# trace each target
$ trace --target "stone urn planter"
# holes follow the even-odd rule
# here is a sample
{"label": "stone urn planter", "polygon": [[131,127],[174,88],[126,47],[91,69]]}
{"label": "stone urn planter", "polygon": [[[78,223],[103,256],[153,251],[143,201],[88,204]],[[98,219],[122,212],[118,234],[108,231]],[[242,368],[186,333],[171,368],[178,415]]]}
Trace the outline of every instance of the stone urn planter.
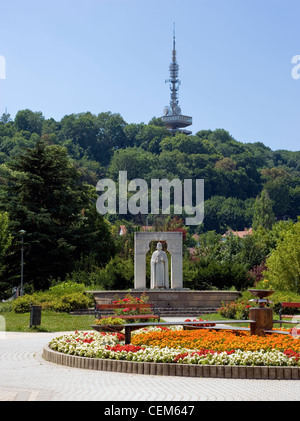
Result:
{"label": "stone urn planter", "polygon": [[248,289],[249,292],[257,298],[254,300],[260,306],[256,308],[254,307],[250,309],[249,316],[250,319],[255,321],[255,324],[251,323],[250,328],[252,335],[264,336],[266,330],[270,331],[273,327],[273,309],[265,306],[268,304],[268,300],[266,298],[273,294],[275,290],[266,290]]}

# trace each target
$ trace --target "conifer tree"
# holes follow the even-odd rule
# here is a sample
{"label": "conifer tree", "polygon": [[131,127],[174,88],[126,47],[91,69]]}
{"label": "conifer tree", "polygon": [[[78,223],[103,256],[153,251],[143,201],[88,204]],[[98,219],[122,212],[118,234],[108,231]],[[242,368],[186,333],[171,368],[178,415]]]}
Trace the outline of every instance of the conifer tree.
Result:
{"label": "conifer tree", "polygon": [[[88,253],[94,246],[99,254],[101,239],[93,237],[93,243],[85,237],[92,234],[89,222],[85,215],[87,209],[94,205],[88,186],[81,183],[79,172],[68,156],[65,148],[55,145],[47,145],[44,140],[39,140],[34,148],[28,149],[9,164],[11,170],[8,182],[6,202],[6,208],[10,215],[12,234],[16,240],[13,245],[14,250],[13,259],[14,273],[19,273],[19,255],[20,245],[17,240],[20,230],[25,230],[24,245],[24,277],[27,283],[32,282],[35,290],[49,287],[49,277],[62,278],[73,269],[74,261],[79,258],[79,253]],[[109,236],[102,219],[102,230],[98,230],[102,237]],[[109,244],[109,237],[104,245]]]}
{"label": "conifer tree", "polygon": [[252,228],[255,230],[260,226],[267,229],[271,229],[275,221],[275,218],[273,210],[272,202],[267,191],[263,190],[260,196],[257,197],[254,206],[254,212]]}

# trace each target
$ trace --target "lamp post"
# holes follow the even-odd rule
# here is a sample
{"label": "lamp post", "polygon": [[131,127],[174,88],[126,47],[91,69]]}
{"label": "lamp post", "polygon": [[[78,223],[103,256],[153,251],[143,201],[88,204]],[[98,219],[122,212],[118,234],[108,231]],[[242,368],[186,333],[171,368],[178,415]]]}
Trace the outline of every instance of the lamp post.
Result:
{"label": "lamp post", "polygon": [[21,285],[20,296],[23,296],[23,279],[24,271],[23,273],[24,261],[24,236],[26,232],[27,231],[21,230],[19,232],[21,236]]}

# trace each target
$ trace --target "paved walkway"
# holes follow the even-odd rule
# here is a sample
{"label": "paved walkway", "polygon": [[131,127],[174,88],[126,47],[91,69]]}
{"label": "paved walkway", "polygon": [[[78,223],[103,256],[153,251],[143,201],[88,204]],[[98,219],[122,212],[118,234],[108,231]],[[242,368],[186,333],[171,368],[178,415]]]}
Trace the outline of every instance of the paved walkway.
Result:
{"label": "paved walkway", "polygon": [[94,371],[61,366],[45,361],[42,356],[42,349],[53,337],[61,335],[57,333],[17,333],[7,332],[0,336],[0,401],[119,401],[123,402],[138,401],[154,402],[213,401],[249,401],[253,400],[272,401],[300,401],[300,381],[290,380],[252,380],[230,379],[194,378],[154,376],[109,372]]}

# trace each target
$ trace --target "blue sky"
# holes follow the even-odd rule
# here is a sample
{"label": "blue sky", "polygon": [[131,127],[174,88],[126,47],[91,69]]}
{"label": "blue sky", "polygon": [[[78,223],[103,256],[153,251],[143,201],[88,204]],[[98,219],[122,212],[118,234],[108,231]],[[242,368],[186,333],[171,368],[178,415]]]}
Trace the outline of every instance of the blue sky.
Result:
{"label": "blue sky", "polygon": [[262,142],[273,150],[282,149],[299,150],[300,126],[300,79],[292,78],[292,58],[300,53],[299,30],[300,0],[58,0],[2,0],[0,8],[0,55],[6,58],[6,79],[0,80],[0,115],[7,109],[13,118],[20,109],[28,108],[34,111],[41,111],[45,117],[60,120],[64,115],[89,111],[95,114],[107,111],[121,114],[127,123],[149,122],[153,116],[161,116],[165,105],[169,104],[169,88],[165,81],[168,77],[171,58],[173,22],[176,22],[176,43],[181,83],[179,101],[183,114],[193,116],[193,133],[203,129],[225,128],[237,140],[243,142]]}

